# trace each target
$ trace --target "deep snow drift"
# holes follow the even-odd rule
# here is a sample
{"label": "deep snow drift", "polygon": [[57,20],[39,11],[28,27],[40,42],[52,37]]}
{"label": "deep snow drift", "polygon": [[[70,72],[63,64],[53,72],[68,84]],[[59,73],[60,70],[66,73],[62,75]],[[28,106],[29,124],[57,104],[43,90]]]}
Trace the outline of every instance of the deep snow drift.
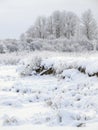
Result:
{"label": "deep snow drift", "polygon": [[[65,55],[61,56],[53,56],[47,55],[43,57],[42,55],[34,55],[30,55],[24,59],[18,61],[16,65],[5,65],[1,64],[0,67],[0,129],[4,130],[29,129],[61,129],[76,130],[78,126],[81,129],[89,130],[92,129],[97,130],[98,126],[98,76],[97,78],[98,67],[97,56],[93,55],[88,57],[76,56],[71,55],[70,57]],[[51,72],[50,70],[51,67]]]}

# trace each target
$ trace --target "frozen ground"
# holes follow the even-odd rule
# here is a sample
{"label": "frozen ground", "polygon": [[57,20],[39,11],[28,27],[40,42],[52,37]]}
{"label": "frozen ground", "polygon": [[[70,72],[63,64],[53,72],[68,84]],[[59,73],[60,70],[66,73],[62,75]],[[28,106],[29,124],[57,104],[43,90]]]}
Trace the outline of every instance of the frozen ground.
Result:
{"label": "frozen ground", "polygon": [[[54,75],[47,75],[39,76],[41,75],[23,76],[19,75],[19,70],[17,69],[17,65],[0,65],[0,130],[33,130],[31,129],[37,130],[46,129],[51,130],[49,129],[70,130],[78,130],[76,129],[85,130],[97,130],[98,128],[98,77],[94,76],[89,77],[88,73],[92,74],[92,73],[97,71],[97,67],[93,67],[98,65],[96,61],[97,61],[97,57],[93,58],[87,60],[78,58],[78,61],[75,56],[72,62],[69,61],[72,60],[67,57],[67,59],[67,67],[65,67],[63,63],[65,63],[66,61],[62,58],[58,57],[55,61],[54,59],[56,58],[46,59],[42,60],[42,65],[44,65],[48,67],[52,66],[56,67],[58,71],[57,75],[53,76]],[[80,65],[82,65],[82,67],[86,68],[86,74],[82,73],[79,71],[77,69],[77,65]],[[63,64],[64,71],[63,72],[60,68],[60,66]],[[88,62],[90,64],[90,68],[88,64]],[[72,63],[71,67],[68,68]],[[25,68],[22,65],[23,69]],[[81,62],[84,60],[85,62]],[[61,64],[59,64],[59,60]],[[59,67],[57,65],[58,62]],[[75,65],[73,64],[78,63]],[[18,67],[19,69],[19,64]]]}

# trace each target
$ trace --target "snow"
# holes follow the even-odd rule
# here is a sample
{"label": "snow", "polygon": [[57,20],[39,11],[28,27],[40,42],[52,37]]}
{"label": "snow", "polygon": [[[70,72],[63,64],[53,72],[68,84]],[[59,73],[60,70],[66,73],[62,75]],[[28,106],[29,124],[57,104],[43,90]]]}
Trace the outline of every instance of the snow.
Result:
{"label": "snow", "polygon": [[[85,130],[93,130],[91,129],[97,130],[98,128],[98,76],[91,76],[89,77],[88,73],[92,74],[93,73],[97,73],[97,66],[98,64],[96,55],[94,58],[90,57],[86,60],[86,57],[65,56],[43,57],[38,57],[36,62],[35,60],[36,56],[35,56],[28,59],[28,58],[21,60],[18,65],[7,65],[1,64],[0,67],[0,130],[18,130],[22,129],[24,130],[33,129],[37,130],[42,129],[57,129],[64,130],[62,129],[73,130],[78,130],[76,129]],[[56,75],[46,75],[40,76],[40,74],[33,73],[35,67],[36,68],[40,66],[43,66],[48,69],[48,68],[53,67],[56,71]],[[20,76],[20,72],[29,70],[32,75]],[[83,73],[77,69],[79,66],[86,68],[86,73]],[[26,68],[30,63],[31,68]]]}
{"label": "snow", "polygon": [[86,74],[92,75],[96,75],[98,71],[98,55],[94,53],[95,54],[91,53],[86,54],[86,52],[83,56],[80,52],[79,54],[73,53],[69,54],[68,52],[68,55],[63,53],[51,52],[52,53],[47,52],[39,53],[40,52],[36,52],[31,54],[25,55],[25,59],[24,57],[23,60],[20,60],[18,69],[16,70],[23,75],[29,75],[36,74],[34,70],[44,66],[44,67],[46,70],[50,68],[53,68],[56,73],[57,74],[61,73],[67,69],[78,69],[80,68],[85,71]]}

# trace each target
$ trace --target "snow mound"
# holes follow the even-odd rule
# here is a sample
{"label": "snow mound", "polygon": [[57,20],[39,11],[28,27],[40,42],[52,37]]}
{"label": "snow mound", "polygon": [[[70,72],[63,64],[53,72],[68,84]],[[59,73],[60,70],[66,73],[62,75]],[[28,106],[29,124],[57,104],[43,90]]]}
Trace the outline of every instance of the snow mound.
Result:
{"label": "snow mound", "polygon": [[[62,73],[62,75],[65,75],[63,74],[68,72],[65,72],[67,70],[68,71],[68,69],[76,69],[82,73],[86,74],[90,76],[98,76],[98,58],[93,59],[92,57],[87,59],[88,58],[80,57],[82,58],[76,57],[66,57],[68,56],[64,57],[65,56],[59,57],[54,57],[48,58],[50,57],[45,58],[40,56],[34,56],[36,57],[29,58],[21,61],[20,69],[18,69],[21,76],[22,75],[27,76],[29,75],[38,74],[42,75],[47,74],[52,74],[57,75]],[[71,71],[73,70],[71,70],[69,70]]]}

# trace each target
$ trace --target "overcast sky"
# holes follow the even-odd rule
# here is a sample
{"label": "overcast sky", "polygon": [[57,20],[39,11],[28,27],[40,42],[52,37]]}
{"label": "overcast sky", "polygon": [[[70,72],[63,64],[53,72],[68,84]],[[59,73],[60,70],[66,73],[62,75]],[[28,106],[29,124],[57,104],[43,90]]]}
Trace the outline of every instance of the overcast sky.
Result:
{"label": "overcast sky", "polygon": [[0,0],[0,39],[11,38],[19,38],[20,34],[24,32],[33,24],[35,20],[39,15],[43,15],[47,16],[51,14],[54,10],[61,10],[73,11],[78,15],[79,15],[85,11],[85,10],[90,9],[92,10],[95,17],[98,23],[98,0]]}

